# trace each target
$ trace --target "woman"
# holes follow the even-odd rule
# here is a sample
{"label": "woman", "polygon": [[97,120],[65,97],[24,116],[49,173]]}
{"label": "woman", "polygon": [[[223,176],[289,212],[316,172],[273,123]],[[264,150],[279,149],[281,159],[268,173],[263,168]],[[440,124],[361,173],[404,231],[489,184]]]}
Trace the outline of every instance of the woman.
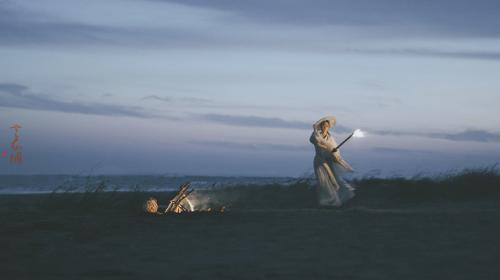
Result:
{"label": "woman", "polygon": [[348,200],[354,197],[354,188],[348,184],[345,180],[340,177],[342,170],[349,172],[353,171],[352,167],[342,158],[339,151],[335,149],[337,145],[333,137],[329,134],[329,130],[335,123],[337,119],[333,116],[327,116],[316,122],[313,126],[314,130],[310,138],[310,142],[315,146],[316,154],[314,160],[314,169],[318,184],[317,192],[320,206],[340,206]]}

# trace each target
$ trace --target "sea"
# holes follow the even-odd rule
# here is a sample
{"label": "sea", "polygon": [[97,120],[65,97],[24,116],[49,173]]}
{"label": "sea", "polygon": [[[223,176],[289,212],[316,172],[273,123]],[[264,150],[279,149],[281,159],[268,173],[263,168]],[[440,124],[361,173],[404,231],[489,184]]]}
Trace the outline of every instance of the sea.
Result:
{"label": "sea", "polygon": [[31,194],[54,193],[77,192],[85,192],[97,190],[104,191],[130,192],[134,191],[153,192],[173,191],[178,189],[180,185],[186,182],[190,182],[193,189],[203,189],[224,187],[245,186],[257,186],[277,184],[282,185],[287,185],[295,182],[301,178],[293,177],[277,177],[225,176],[177,176],[155,175],[93,175],[89,176],[75,175],[0,175],[0,194]]}

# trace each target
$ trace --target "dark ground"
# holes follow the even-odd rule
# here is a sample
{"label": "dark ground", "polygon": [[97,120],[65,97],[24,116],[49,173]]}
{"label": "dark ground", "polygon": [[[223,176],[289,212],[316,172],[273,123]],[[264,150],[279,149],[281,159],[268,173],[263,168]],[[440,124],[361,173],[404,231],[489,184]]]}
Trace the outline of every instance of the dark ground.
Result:
{"label": "dark ground", "polygon": [[[47,196],[33,195],[0,197],[1,226],[0,231],[0,269],[3,279],[262,279],[500,279],[500,203],[492,201],[483,203],[456,202],[437,205],[410,205],[393,208],[371,208],[355,205],[338,210],[330,209],[253,209],[234,210],[222,213],[204,212],[170,216],[147,216],[137,208],[106,207],[98,208],[72,203],[62,195],[54,200],[70,204],[47,203]],[[143,201],[134,194],[114,194],[114,200]]]}

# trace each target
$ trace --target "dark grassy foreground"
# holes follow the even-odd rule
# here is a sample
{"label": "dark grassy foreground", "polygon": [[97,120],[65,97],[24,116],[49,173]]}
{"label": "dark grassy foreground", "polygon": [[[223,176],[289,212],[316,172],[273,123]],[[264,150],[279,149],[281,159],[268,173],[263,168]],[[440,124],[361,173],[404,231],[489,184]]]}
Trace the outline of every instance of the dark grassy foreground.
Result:
{"label": "dark grassy foreground", "polygon": [[[141,204],[151,193],[113,193],[91,192],[80,194],[0,196],[1,225],[0,230],[0,271],[2,279],[270,279],[500,279],[500,175],[495,170],[482,170],[434,179],[418,178],[410,179],[365,179],[354,182],[359,186],[358,195],[353,202],[341,209],[319,209],[314,206],[314,192],[303,181],[288,187],[275,186],[221,189],[204,192],[213,197],[211,204],[227,204],[231,210],[223,213],[203,212],[172,216],[147,216],[141,212]],[[158,199],[167,201],[169,194],[154,194]]]}

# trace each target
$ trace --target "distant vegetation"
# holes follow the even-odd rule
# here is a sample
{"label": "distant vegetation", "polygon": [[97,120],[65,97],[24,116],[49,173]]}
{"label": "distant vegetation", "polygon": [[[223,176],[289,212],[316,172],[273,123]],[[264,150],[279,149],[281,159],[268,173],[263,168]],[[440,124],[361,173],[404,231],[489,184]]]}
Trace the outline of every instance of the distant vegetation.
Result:
{"label": "distant vegetation", "polygon": [[418,176],[411,178],[365,178],[352,181],[359,189],[359,195],[365,197],[372,202],[385,202],[390,204],[413,203],[452,202],[459,202],[483,200],[483,201],[494,200],[500,201],[500,173],[496,166],[486,168],[474,169],[466,169],[460,172],[448,173],[433,177],[422,177]]}
{"label": "distant vegetation", "polygon": [[[478,169],[467,169],[460,172],[443,174],[435,177],[391,178],[377,178],[369,177],[354,180],[350,183],[356,187],[356,197],[346,205],[346,207],[357,206],[384,207],[397,207],[406,205],[455,202],[500,201],[500,173],[496,166]],[[316,195],[314,187],[315,181],[309,178],[304,178],[292,182],[288,185],[250,185],[225,188],[216,188],[200,192],[212,198],[212,202],[219,204],[226,204],[235,209],[288,208],[316,208]]]}
{"label": "distant vegetation", "polygon": [[[433,177],[393,178],[377,178],[371,177],[356,179],[350,182],[356,187],[356,197],[345,206],[345,208],[358,207],[390,208],[427,205],[435,205],[444,206],[450,203],[500,202],[500,172],[495,166],[481,169],[467,169],[460,172],[448,173]],[[51,194],[27,195],[16,195],[4,202],[10,205],[2,209],[19,210],[20,207],[25,210],[59,211],[84,212],[117,211],[125,213],[140,213],[143,203],[148,197],[155,196],[160,204],[168,204],[169,199],[173,196],[174,192],[159,192],[153,193],[141,191],[141,186],[137,185],[131,192],[118,192],[103,179],[97,180],[89,177],[84,192],[72,192],[75,188],[71,183],[63,184]],[[228,210],[253,209],[280,209],[317,208],[316,202],[315,181],[309,177],[292,181],[285,185],[279,184],[255,185],[243,185],[228,187],[216,187],[196,190],[193,194],[193,200],[203,204],[204,208],[226,206]]]}

